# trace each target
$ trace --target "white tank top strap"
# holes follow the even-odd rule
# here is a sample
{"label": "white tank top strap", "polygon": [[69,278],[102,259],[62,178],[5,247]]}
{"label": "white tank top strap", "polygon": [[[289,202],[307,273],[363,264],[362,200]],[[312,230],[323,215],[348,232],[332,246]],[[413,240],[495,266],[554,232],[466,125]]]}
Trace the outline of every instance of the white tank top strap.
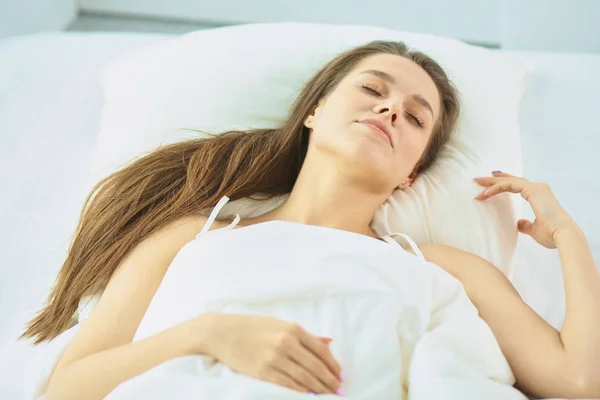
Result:
{"label": "white tank top strap", "polygon": [[403,233],[392,233],[389,235],[384,235],[382,238],[387,242],[391,244],[400,246],[401,248],[400,244],[392,237],[399,236],[400,236],[404,238],[408,243],[411,248],[415,253],[418,257],[425,261],[426,260],[423,254],[420,250],[415,242],[407,235]]}
{"label": "white tank top strap", "polygon": [[[207,220],[202,229],[195,238],[199,238],[202,235],[207,233],[209,231],[221,210],[229,201],[229,197],[223,196],[214,208],[210,214]],[[231,230],[235,228],[241,219],[238,213],[237,213],[233,221],[227,226],[219,229]]]}

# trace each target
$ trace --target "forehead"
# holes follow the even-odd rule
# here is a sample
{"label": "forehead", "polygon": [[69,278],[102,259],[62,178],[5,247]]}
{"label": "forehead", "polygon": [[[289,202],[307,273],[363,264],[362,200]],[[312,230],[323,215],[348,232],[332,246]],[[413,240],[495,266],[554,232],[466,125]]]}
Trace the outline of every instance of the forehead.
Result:
{"label": "forehead", "polygon": [[380,70],[389,74],[395,79],[397,88],[407,94],[420,94],[428,100],[434,110],[436,116],[439,115],[440,101],[439,93],[435,84],[427,72],[414,62],[404,57],[391,54],[377,54],[365,58],[351,71],[349,75],[354,78],[361,76],[379,79],[370,74],[362,74],[363,71],[370,70]]}

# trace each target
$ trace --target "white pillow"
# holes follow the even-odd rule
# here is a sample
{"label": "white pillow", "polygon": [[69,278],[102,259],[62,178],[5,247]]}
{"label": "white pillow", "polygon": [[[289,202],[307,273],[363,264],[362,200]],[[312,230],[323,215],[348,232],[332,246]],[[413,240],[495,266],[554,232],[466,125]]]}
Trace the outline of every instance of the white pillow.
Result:
{"label": "white pillow", "polygon": [[[184,128],[199,129],[215,133],[233,129],[278,126],[303,85],[316,70],[342,51],[375,40],[399,40],[437,59],[461,92],[462,111],[457,130],[433,167],[419,177],[409,190],[395,192],[377,214],[372,226],[377,233],[405,232],[418,243],[442,243],[480,255],[496,265],[510,277],[517,239],[516,218],[518,204],[507,193],[480,204],[472,198],[481,190],[472,180],[473,176],[490,174],[492,170],[501,170],[519,175],[522,171],[518,118],[518,108],[527,68],[492,51],[468,45],[452,39],[371,27],[291,23],[255,24],[193,32],[126,55],[110,64],[104,79],[105,103],[97,146],[92,163],[91,179],[94,183],[132,158],[163,144],[200,135]],[[263,213],[279,203],[281,199],[268,202],[233,202],[227,207],[226,213],[240,212],[242,217]]]}

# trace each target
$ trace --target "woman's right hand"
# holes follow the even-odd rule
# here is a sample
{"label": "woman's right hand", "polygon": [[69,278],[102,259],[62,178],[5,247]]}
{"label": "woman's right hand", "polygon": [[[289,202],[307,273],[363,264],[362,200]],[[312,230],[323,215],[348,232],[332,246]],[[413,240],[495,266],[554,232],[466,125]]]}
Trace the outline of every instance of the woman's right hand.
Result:
{"label": "woman's right hand", "polygon": [[270,317],[226,314],[214,314],[210,330],[208,349],[212,356],[232,369],[243,374],[302,392],[313,392],[319,394],[336,393],[341,394],[340,387],[341,381],[340,377],[341,367],[332,354],[328,345],[330,339],[319,337],[307,332],[297,324]]}

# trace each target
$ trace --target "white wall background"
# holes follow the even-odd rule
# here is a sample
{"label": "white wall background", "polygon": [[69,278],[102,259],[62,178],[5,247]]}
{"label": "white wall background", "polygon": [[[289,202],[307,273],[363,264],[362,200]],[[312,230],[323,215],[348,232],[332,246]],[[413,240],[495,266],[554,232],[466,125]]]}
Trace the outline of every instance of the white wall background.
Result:
{"label": "white wall background", "polygon": [[585,52],[600,52],[600,0],[379,0],[372,2],[360,0],[81,0],[82,11],[194,21],[224,23],[294,21],[375,25],[395,29],[429,33],[448,36],[471,42],[496,45],[507,49]]}
{"label": "white wall background", "polygon": [[0,38],[15,35],[44,31],[65,29],[76,17],[79,11],[129,17],[198,22],[209,26],[249,22],[299,21],[328,23],[363,24],[448,36],[471,42],[497,46],[507,49],[573,52],[587,52],[600,53],[600,0],[378,0],[372,3],[362,0],[0,0]]}
{"label": "white wall background", "polygon": [[292,21],[354,24],[369,24],[384,27],[458,37],[462,39],[485,42],[496,42],[500,37],[500,29],[498,16],[500,11],[498,1],[462,0],[449,1],[443,0],[378,0],[371,3],[364,0],[213,0],[209,1],[179,0],[81,0],[82,9],[88,11],[126,13],[130,14],[191,20],[203,20],[227,23]]}
{"label": "white wall background", "polygon": [[503,3],[501,44],[505,48],[523,50],[533,49],[545,51],[588,52],[600,53],[600,0],[504,0]]}
{"label": "white wall background", "polygon": [[37,32],[62,30],[68,26],[76,16],[78,7],[77,0],[0,0],[0,38]]}

